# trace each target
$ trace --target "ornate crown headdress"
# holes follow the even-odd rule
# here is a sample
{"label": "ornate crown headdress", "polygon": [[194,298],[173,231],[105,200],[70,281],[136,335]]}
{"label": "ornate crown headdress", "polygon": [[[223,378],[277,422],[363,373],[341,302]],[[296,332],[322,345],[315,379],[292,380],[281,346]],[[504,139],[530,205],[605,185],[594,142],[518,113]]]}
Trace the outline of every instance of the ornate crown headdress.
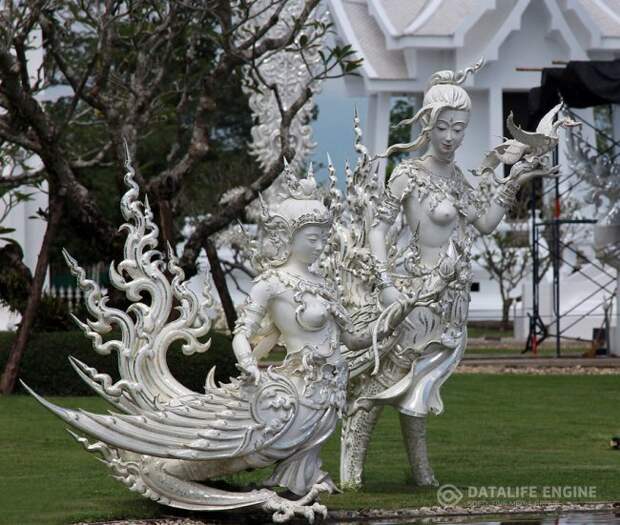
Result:
{"label": "ornate crown headdress", "polygon": [[285,227],[290,234],[302,226],[308,224],[316,224],[327,225],[331,223],[332,218],[329,209],[323,204],[314,175],[312,163],[310,163],[305,177],[298,177],[285,159],[280,187],[277,193],[278,202],[269,207],[260,194],[259,198],[261,207],[261,224],[268,229],[274,226],[278,229]]}
{"label": "ornate crown headdress", "polygon": [[268,204],[260,194],[259,199],[261,210],[259,220],[259,242],[255,249],[254,262],[258,269],[281,265],[288,259],[290,242],[294,232],[303,226],[311,224],[327,226],[331,225],[332,219],[332,214],[322,201],[314,175],[311,163],[304,178],[298,177],[285,159],[284,164],[284,170],[279,181],[279,189],[272,198],[275,202]]}

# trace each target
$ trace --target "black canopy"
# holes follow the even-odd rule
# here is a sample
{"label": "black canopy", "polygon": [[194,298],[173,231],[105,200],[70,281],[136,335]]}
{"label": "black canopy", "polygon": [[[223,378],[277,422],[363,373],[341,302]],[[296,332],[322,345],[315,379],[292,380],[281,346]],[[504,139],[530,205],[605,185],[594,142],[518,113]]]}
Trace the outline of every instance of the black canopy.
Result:
{"label": "black canopy", "polygon": [[568,107],[582,108],[611,103],[620,104],[620,58],[612,61],[572,61],[562,68],[545,68],[542,73],[541,86],[530,90],[529,97],[529,104],[530,124],[538,122],[542,116],[560,101],[560,95]]}

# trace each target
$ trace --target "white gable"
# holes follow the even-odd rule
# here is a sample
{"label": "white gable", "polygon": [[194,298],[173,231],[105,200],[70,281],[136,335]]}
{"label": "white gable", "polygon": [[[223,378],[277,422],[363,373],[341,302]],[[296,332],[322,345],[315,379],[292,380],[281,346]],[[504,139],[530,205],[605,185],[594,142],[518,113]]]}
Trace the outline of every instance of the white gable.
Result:
{"label": "white gable", "polygon": [[[329,0],[333,17],[341,39],[352,46],[364,60],[363,67],[364,84],[354,78],[347,81],[356,94],[386,91],[421,91],[430,73],[440,68],[461,69],[470,65],[483,56],[487,61],[487,70],[493,71],[492,63],[500,60],[500,51],[513,44],[517,34],[524,46],[518,63],[514,51],[508,53],[514,60],[507,66],[512,70],[518,66],[544,67],[551,66],[553,60],[567,61],[571,60],[610,59],[620,56],[620,0],[461,0],[457,2],[450,0]],[[540,53],[530,53],[534,44],[539,46]],[[473,87],[487,87],[474,80]]]}

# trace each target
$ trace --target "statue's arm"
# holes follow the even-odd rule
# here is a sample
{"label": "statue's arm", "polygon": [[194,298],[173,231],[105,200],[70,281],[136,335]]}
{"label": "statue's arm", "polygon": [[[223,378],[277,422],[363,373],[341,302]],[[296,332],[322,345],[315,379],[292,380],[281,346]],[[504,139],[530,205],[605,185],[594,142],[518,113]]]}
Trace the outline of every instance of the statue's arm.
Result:
{"label": "statue's arm", "polygon": [[[435,284],[432,290],[426,292],[421,296],[419,291],[413,296],[409,296],[402,294],[385,309],[382,314],[374,323],[367,326],[363,330],[354,331],[352,326],[342,328],[341,342],[351,350],[365,349],[374,344],[375,340],[378,342],[392,335],[395,330],[405,319],[410,313],[414,307],[421,306],[429,306],[435,303],[438,297],[449,282],[441,277]],[[448,279],[454,279],[453,275]]]}
{"label": "statue's arm", "polygon": [[382,200],[375,211],[375,218],[370,228],[369,235],[369,245],[371,253],[379,263],[385,264],[387,260],[386,236],[390,228],[396,220],[401,208],[401,199],[407,184],[407,178],[404,172],[397,167],[385,189]]}
{"label": "statue's arm", "polygon": [[512,204],[505,201],[500,200],[498,196],[501,190],[499,189],[491,200],[490,203],[484,213],[473,222],[474,227],[481,233],[486,235],[492,233],[499,224]]}
{"label": "statue's arm", "polygon": [[361,330],[354,330],[352,326],[342,327],[341,334],[341,343],[351,350],[358,350],[370,347],[373,343],[373,333],[376,329],[376,339],[380,341],[390,336],[402,321],[407,317],[414,305],[414,301],[403,299],[400,293],[401,297],[390,305],[397,310],[395,314],[388,316],[388,319],[381,322],[378,320]]}
{"label": "statue's arm", "polygon": [[382,201],[376,210],[375,219],[368,234],[368,239],[370,250],[378,265],[379,275],[381,280],[379,285],[382,289],[381,295],[382,301],[386,304],[390,304],[397,300],[401,294],[392,284],[386,273],[387,253],[386,238],[389,230],[395,221],[402,207],[402,197],[407,188],[408,180],[406,173],[397,167],[385,189]]}
{"label": "statue's arm", "polygon": [[546,167],[542,160],[537,158],[532,161],[522,160],[513,165],[510,171],[510,175],[499,184],[484,213],[479,216],[472,224],[483,234],[488,234],[494,231],[506,213],[516,202],[516,195],[520,188],[529,181],[537,177],[557,177],[559,172],[559,166]]}
{"label": "statue's arm", "polygon": [[256,334],[267,311],[268,303],[271,297],[271,293],[269,285],[266,280],[260,280],[253,285],[248,298],[240,310],[240,314],[238,318],[233,331],[233,336],[232,347],[238,362],[238,368],[252,376],[255,382],[258,382],[259,376],[257,361],[253,354],[252,348],[249,340]]}

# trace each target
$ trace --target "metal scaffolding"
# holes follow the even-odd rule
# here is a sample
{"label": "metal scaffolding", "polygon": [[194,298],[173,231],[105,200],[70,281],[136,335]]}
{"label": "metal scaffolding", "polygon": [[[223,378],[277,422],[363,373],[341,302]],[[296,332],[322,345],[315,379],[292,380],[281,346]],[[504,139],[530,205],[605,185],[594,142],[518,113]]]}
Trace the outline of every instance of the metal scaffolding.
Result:
{"label": "metal scaffolding", "polygon": [[[601,264],[586,257],[585,261],[603,273],[610,280],[603,283],[595,281],[585,273],[581,267],[572,264],[562,256],[564,250],[577,254],[576,250],[561,240],[561,226],[569,224],[594,224],[598,220],[592,219],[569,220],[561,218],[561,209],[562,197],[584,182],[578,176],[574,169],[561,180],[557,177],[546,190],[543,183],[540,196],[536,184],[532,182],[530,209],[532,227],[530,248],[532,256],[532,312],[529,316],[529,332],[523,353],[531,352],[536,354],[538,345],[550,336],[549,326],[554,326],[556,357],[561,357],[561,339],[569,339],[564,334],[573,326],[599,308],[603,308],[605,315],[603,324],[606,329],[607,348],[609,352],[609,298],[604,297],[607,293],[612,297],[616,295],[617,277],[611,273]],[[570,315],[578,306],[574,306],[562,313],[560,305],[560,291],[561,281],[560,266],[563,264],[569,265],[575,272],[580,272],[597,286],[595,291],[584,297],[583,302],[597,294],[603,292],[603,299],[587,312],[579,315],[567,326],[561,329],[561,320]],[[546,325],[540,314],[540,284],[544,275],[541,274],[540,253],[541,248],[549,252],[553,275],[552,293],[553,297],[553,319]],[[596,158],[607,154],[612,162],[620,155],[620,143],[610,136],[567,108],[567,111],[574,120],[579,120],[583,125],[592,129],[612,145],[600,152],[594,145],[588,143],[597,153]],[[537,212],[537,203],[553,193],[554,211],[551,220],[539,220]],[[543,228],[551,228],[551,246],[541,243],[541,232]],[[558,164],[558,148],[556,147],[553,156],[553,163]],[[560,186],[568,183],[568,187],[561,190]],[[617,147],[616,152],[612,151]]]}

